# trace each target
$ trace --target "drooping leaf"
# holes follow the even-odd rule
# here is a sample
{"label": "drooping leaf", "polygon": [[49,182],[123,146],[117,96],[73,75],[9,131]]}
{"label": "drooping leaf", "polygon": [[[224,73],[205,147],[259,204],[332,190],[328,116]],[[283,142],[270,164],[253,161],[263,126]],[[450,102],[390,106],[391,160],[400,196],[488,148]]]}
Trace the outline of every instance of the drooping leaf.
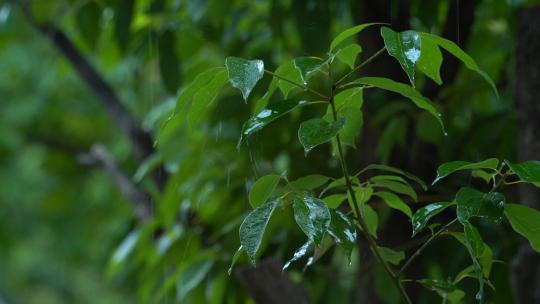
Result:
{"label": "drooping leaf", "polygon": [[362,50],[361,46],[355,43],[352,43],[347,46],[339,50],[336,55],[337,59],[347,65],[352,69],[354,68],[356,60],[358,56],[362,51]]}
{"label": "drooping leaf", "polygon": [[440,213],[447,208],[453,205],[455,203],[447,202],[438,202],[427,205],[421,208],[416,211],[412,218],[413,236],[414,236],[424,228],[427,224],[431,218]]}
{"label": "drooping leaf", "polygon": [[502,218],[506,199],[501,193],[495,192],[484,193],[469,187],[465,187],[460,189],[456,195],[455,200],[457,204],[457,216],[461,223],[466,223],[472,217],[478,217],[486,219],[498,224],[502,221]]}
{"label": "drooping leaf", "polygon": [[540,183],[540,161],[528,161],[520,163],[512,163],[506,160],[505,162],[514,173],[517,174],[520,180],[531,183]]}
{"label": "drooping leaf", "polygon": [[253,208],[257,208],[268,200],[274,191],[278,184],[281,178],[281,175],[269,174],[271,175],[266,175],[258,179],[252,186],[249,192],[248,198],[250,203]]}
{"label": "drooping leaf", "polygon": [[305,256],[309,248],[313,243],[309,240],[308,241],[295,251],[292,258],[287,261],[282,268],[282,271],[284,271],[289,267],[291,263],[298,260],[304,256]]}
{"label": "drooping leaf", "polygon": [[403,96],[408,98],[418,107],[428,112],[434,116],[440,124],[444,132],[445,128],[439,111],[435,107],[429,99],[425,97],[412,87],[408,85],[391,80],[386,78],[378,77],[363,77],[356,80],[355,82],[360,84],[374,86],[379,88],[397,93]]}
{"label": "drooping leaf", "polygon": [[540,252],[540,211],[527,207],[523,205],[515,204],[505,204],[505,215],[514,230],[515,231],[524,237],[529,240],[532,248],[538,252]]}
{"label": "drooping leaf", "polygon": [[453,42],[444,38],[432,34],[426,33],[419,33],[422,41],[430,41],[436,44],[444,49],[450,53],[464,63],[467,68],[477,73],[483,77],[490,85],[498,98],[498,93],[497,89],[495,85],[489,76],[483,71],[479,68],[477,64],[472,57],[471,57],[458,46]]}
{"label": "drooping leaf", "polygon": [[475,256],[478,257],[483,253],[484,249],[484,243],[478,230],[478,229],[468,222],[464,223],[464,232],[465,238]]}
{"label": "drooping leaf", "polygon": [[379,164],[370,164],[361,171],[365,171],[370,170],[376,170],[385,171],[402,175],[403,176],[410,180],[414,181],[419,184],[422,188],[422,189],[427,190],[427,186],[421,179],[414,175],[397,168],[385,165]]}
{"label": "drooping leaf", "polygon": [[240,90],[246,103],[251,92],[257,83],[264,75],[264,62],[261,60],[248,60],[236,57],[227,57],[225,63],[228,73],[229,81],[232,86]]}
{"label": "drooping leaf", "polygon": [[323,175],[315,174],[311,174],[313,175],[309,175],[302,177],[301,177],[289,183],[288,186],[293,189],[298,190],[312,190],[320,187],[326,184],[330,179],[329,177]]}
{"label": "drooping leaf", "polygon": [[321,200],[306,193],[300,197],[295,199],[293,204],[294,216],[296,222],[300,228],[306,235],[310,241],[312,241],[315,245],[320,246],[324,235],[330,224],[330,212],[325,203]]}
{"label": "drooping leaf", "polygon": [[317,71],[321,69],[327,62],[321,58],[317,57],[298,57],[293,60],[295,68],[300,72],[301,78],[303,83],[307,85],[307,81],[312,74]]}
{"label": "drooping leaf", "polygon": [[323,200],[327,205],[329,208],[334,209],[338,208],[341,204],[342,203],[347,199],[348,195],[346,194],[333,194],[323,198]]}
{"label": "drooping leaf", "polygon": [[409,206],[402,201],[400,197],[395,194],[390,192],[386,192],[382,191],[383,192],[376,192],[372,194],[379,197],[388,205],[388,206],[392,208],[400,211],[407,215],[410,218],[412,218],[412,212]]}
{"label": "drooping leaf", "polygon": [[412,187],[409,184],[390,180],[376,179],[375,180],[371,179],[372,182],[373,180],[373,185],[376,187],[382,187],[390,190],[393,192],[406,195],[410,197],[415,201],[417,201],[417,197],[416,193]]}
{"label": "drooping leaf", "polygon": [[347,215],[337,210],[332,209],[330,210],[331,218],[330,225],[328,229],[328,233],[335,239],[337,244],[341,246],[345,251],[349,259],[355,244],[356,243],[357,233],[354,225]]}
{"label": "drooping leaf", "polygon": [[304,105],[309,103],[304,100],[284,100],[272,104],[244,123],[242,128],[241,135],[238,145],[240,145],[247,137],[256,132],[260,130],[267,125],[278,118],[288,113],[297,107]]}
{"label": "drooping leaf", "polygon": [[385,247],[377,246],[381,255],[383,259],[384,260],[389,263],[395,265],[399,265],[405,258],[405,253],[402,251],[396,251],[392,249]]}
{"label": "drooping leaf", "polygon": [[335,37],[332,41],[330,45],[330,52],[331,52],[345,40],[350,37],[360,32],[366,28],[373,25],[380,24],[382,23],[368,23],[366,24],[361,24],[350,28],[342,32]]}
{"label": "drooping leaf", "polygon": [[298,131],[298,137],[300,142],[304,148],[304,151],[307,153],[317,146],[321,144],[325,143],[329,141],[337,135],[340,130],[344,127],[345,122],[345,118],[342,118],[334,122],[328,122],[325,120],[320,118],[316,118],[305,121],[301,124]]}
{"label": "drooping leaf", "polygon": [[215,74],[211,80],[197,91],[193,96],[192,102],[187,115],[189,124],[192,129],[201,121],[205,114],[208,110],[210,106],[217,96],[221,89],[227,81],[227,75],[225,70],[220,70]]}
{"label": "drooping leaf", "polygon": [[420,71],[421,71],[439,85],[443,84],[440,74],[440,70],[443,60],[441,52],[438,46],[433,41],[429,40],[421,39],[421,52],[420,57],[416,63],[416,65]]}
{"label": "drooping leaf", "polygon": [[253,264],[255,265],[256,255],[261,244],[263,236],[269,221],[278,203],[276,200],[265,203],[249,213],[242,223],[239,230],[240,242],[243,249],[247,254]]}
{"label": "drooping leaf", "polygon": [[417,32],[412,30],[401,32],[396,32],[387,27],[382,27],[381,32],[387,52],[399,62],[402,68],[406,73],[413,87],[415,86],[415,79],[414,75],[415,71],[415,65],[421,55],[422,46],[420,37]]}
{"label": "drooping leaf", "polygon": [[439,181],[452,173],[460,170],[473,169],[487,169],[496,170],[499,163],[498,159],[494,158],[492,158],[479,162],[474,163],[465,161],[454,161],[445,163],[439,166],[437,170],[437,176],[431,185],[433,185]]}

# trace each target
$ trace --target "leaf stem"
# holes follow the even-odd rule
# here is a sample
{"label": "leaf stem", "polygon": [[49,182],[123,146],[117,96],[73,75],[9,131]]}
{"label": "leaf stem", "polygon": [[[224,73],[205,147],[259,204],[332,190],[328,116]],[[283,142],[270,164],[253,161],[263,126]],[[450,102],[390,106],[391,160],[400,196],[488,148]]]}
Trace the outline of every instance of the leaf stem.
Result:
{"label": "leaf stem", "polygon": [[396,275],[396,277],[399,277],[407,268],[412,262],[414,260],[420,255],[427,246],[429,246],[432,241],[444,232],[452,225],[457,221],[457,218],[448,223],[435,233],[428,239],[427,238],[426,242],[411,255],[406,262],[401,268]]}
{"label": "leaf stem", "polygon": [[327,100],[329,99],[329,97],[317,91],[312,89],[305,85],[292,80],[280,75],[274,73],[270,71],[265,69],[264,72],[274,77],[278,78],[282,80],[290,83],[305,90],[309,91]]}
{"label": "leaf stem", "polygon": [[348,73],[338,80],[335,84],[336,86],[338,85],[348,77],[358,70],[360,69],[371,62],[385,51],[385,47],[383,47],[375,53],[370,57],[360,64],[354,68]]}

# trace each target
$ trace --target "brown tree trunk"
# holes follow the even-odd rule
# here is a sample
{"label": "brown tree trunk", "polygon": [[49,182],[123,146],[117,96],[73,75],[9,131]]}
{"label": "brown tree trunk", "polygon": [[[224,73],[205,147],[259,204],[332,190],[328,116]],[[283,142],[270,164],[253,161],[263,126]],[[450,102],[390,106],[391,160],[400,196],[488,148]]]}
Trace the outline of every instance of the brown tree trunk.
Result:
{"label": "brown tree trunk", "polygon": [[[518,142],[518,157],[521,161],[534,159],[538,159],[540,155],[540,103],[538,99],[538,87],[540,83],[540,5],[535,7],[523,8],[518,11],[517,45],[516,52],[516,90],[515,94],[518,117],[519,135]],[[540,254],[534,252],[527,242],[522,243],[512,263],[512,282],[514,294],[517,303],[540,303]],[[540,190],[528,185],[520,188],[520,202],[533,208],[540,209]]]}

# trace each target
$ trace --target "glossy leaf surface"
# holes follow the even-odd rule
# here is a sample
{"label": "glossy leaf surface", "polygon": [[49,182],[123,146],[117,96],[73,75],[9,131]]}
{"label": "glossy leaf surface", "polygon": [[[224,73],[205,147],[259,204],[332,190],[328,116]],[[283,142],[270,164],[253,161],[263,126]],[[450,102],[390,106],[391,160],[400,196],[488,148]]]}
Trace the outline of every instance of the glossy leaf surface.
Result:
{"label": "glossy leaf surface", "polygon": [[524,237],[528,239],[530,243],[532,248],[538,252],[540,252],[540,211],[527,207],[523,205],[515,204],[505,204],[505,216],[509,221],[513,229]]}
{"label": "glossy leaf surface", "polygon": [[504,208],[506,199],[501,193],[495,192],[483,193],[470,187],[465,187],[460,189],[456,195],[455,200],[457,204],[457,216],[461,223],[466,223],[472,217],[477,217],[486,219],[498,224],[502,221],[502,217],[504,212]]}
{"label": "glossy leaf surface", "polygon": [[440,74],[440,70],[443,60],[441,52],[438,46],[432,40],[421,39],[421,52],[419,60],[416,63],[417,68],[439,85],[443,84]]}
{"label": "glossy leaf surface", "polygon": [[261,60],[247,60],[242,58],[234,57],[227,57],[225,63],[228,73],[229,81],[233,87],[239,89],[242,93],[243,97],[246,103],[251,92],[259,80],[263,77],[264,73],[264,62]]}
{"label": "glossy leaf surface", "polygon": [[295,199],[293,204],[294,216],[296,222],[300,228],[306,235],[308,239],[318,246],[320,246],[324,235],[330,224],[330,212],[324,201],[321,200],[306,193],[300,198]]}
{"label": "glossy leaf surface", "polygon": [[260,206],[247,215],[241,225],[239,230],[240,242],[243,249],[247,254],[253,264],[255,265],[256,255],[261,244],[263,236],[269,221],[278,204],[278,201],[271,201]]}
{"label": "glossy leaf surface", "polygon": [[423,207],[417,210],[414,214],[412,218],[413,236],[414,236],[424,228],[425,228],[430,219],[443,211],[447,208],[453,205],[453,203],[447,202],[436,202]]}
{"label": "glossy leaf surface", "polygon": [[301,78],[303,83],[307,85],[307,81],[312,74],[317,71],[323,68],[326,63],[322,58],[316,57],[299,57],[294,59],[294,66],[300,73]]}
{"label": "glossy leaf surface", "polygon": [[281,178],[281,175],[270,174],[272,175],[267,175],[260,178],[253,184],[249,192],[248,198],[250,203],[253,208],[257,208],[268,200],[274,191],[278,184]]}
{"label": "glossy leaf surface", "polygon": [[293,262],[298,260],[304,256],[305,256],[308,251],[309,247],[313,244],[311,241],[308,241],[304,244],[293,253],[293,257],[286,262],[282,268],[282,271],[285,271],[291,264]]}
{"label": "glossy leaf surface", "polygon": [[331,220],[330,225],[328,229],[328,233],[336,240],[336,243],[344,249],[349,259],[357,239],[357,233],[354,225],[351,219],[345,214],[337,210],[331,209],[330,212],[331,216]]}
{"label": "glossy leaf surface", "polygon": [[437,170],[437,176],[431,185],[433,185],[442,179],[454,172],[462,170],[471,169],[487,169],[496,170],[499,163],[498,159],[494,158],[492,158],[479,162],[474,163],[465,161],[454,161],[445,163],[439,166]]}
{"label": "glossy leaf surface", "polygon": [[381,32],[387,52],[398,61],[402,68],[406,73],[413,87],[415,86],[415,66],[421,55],[421,48],[422,48],[420,36],[416,31],[412,31],[396,32],[387,27],[382,27]]}
{"label": "glossy leaf surface", "polygon": [[334,122],[328,122],[325,120],[320,118],[316,118],[303,122],[300,126],[298,132],[298,137],[300,142],[304,148],[305,152],[307,153],[317,146],[321,144],[325,143],[329,141],[337,135],[340,130],[344,127],[345,123],[345,119],[343,118],[338,120]]}

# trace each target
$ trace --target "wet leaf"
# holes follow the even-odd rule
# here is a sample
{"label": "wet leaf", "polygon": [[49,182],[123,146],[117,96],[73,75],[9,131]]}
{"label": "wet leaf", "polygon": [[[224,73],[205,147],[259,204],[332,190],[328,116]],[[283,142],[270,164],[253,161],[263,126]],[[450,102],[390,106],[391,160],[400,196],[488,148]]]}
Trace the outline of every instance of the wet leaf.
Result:
{"label": "wet leaf", "polygon": [[339,50],[336,55],[337,59],[347,65],[352,69],[354,68],[356,60],[358,56],[362,51],[362,50],[361,46],[355,43],[352,43],[347,46]]}
{"label": "wet leaf", "polygon": [[514,230],[515,231],[524,237],[529,240],[532,248],[538,252],[540,252],[540,211],[527,207],[523,205],[515,204],[505,204],[505,215]]}
{"label": "wet leaf", "polygon": [[457,204],[457,216],[461,223],[466,223],[472,217],[477,217],[489,220],[497,224],[501,223],[506,199],[501,193],[495,192],[483,193],[472,188],[465,187],[460,189],[456,195],[455,200]]}
{"label": "wet leaf", "polygon": [[321,70],[322,68],[327,62],[321,58],[317,57],[298,57],[293,60],[294,66],[300,73],[301,79],[304,84],[307,84],[307,81],[312,74],[317,71]]}
{"label": "wet leaf", "polygon": [[421,52],[420,57],[416,63],[417,68],[421,71],[435,82],[440,85],[442,84],[442,80],[440,74],[440,70],[443,60],[441,52],[439,48],[435,43],[430,40],[421,39]]}
{"label": "wet leaf", "polygon": [[528,161],[520,163],[512,163],[506,160],[505,162],[514,173],[517,174],[520,180],[531,183],[540,183],[540,161]]}
{"label": "wet leaf", "polygon": [[413,215],[412,219],[413,233],[413,237],[424,228],[427,224],[431,218],[440,213],[447,208],[455,204],[454,203],[448,202],[436,202],[423,207],[417,210],[415,214]]}
{"label": "wet leaf", "polygon": [[324,234],[327,230],[330,224],[330,213],[328,208],[323,201],[306,193],[302,197],[296,198],[293,203],[294,215],[295,220],[300,228],[306,235],[308,239],[318,246],[321,244]]}
{"label": "wet leaf", "polygon": [[395,265],[399,265],[405,258],[405,253],[402,251],[396,251],[392,249],[384,247],[378,246],[377,247],[383,259],[384,260],[389,263]]}
{"label": "wet leaf", "polygon": [[208,110],[220,91],[227,81],[227,75],[225,70],[219,70],[213,75],[212,79],[198,90],[193,96],[192,102],[187,115],[188,120],[189,124],[192,129],[201,121],[205,114]]}
{"label": "wet leaf", "polygon": [[414,75],[416,62],[419,60],[421,53],[421,40],[419,34],[415,31],[396,32],[387,27],[382,27],[381,32],[387,52],[399,62],[403,70],[406,72],[413,87],[415,86],[415,77]]}
{"label": "wet leaf", "polygon": [[439,166],[437,170],[437,176],[431,185],[433,185],[442,179],[454,172],[462,170],[471,169],[487,169],[496,170],[499,163],[498,159],[494,158],[492,158],[479,162],[474,163],[465,161],[454,161],[445,163]]}
{"label": "wet leaf", "polygon": [[245,253],[243,246],[239,246],[238,250],[237,250],[233,256],[230,267],[229,268],[227,272],[228,272],[228,275],[231,275],[233,269],[236,263],[242,254],[243,253]]}
{"label": "wet leaf", "polygon": [[238,146],[249,136],[254,133],[260,130],[267,125],[278,118],[288,113],[297,107],[304,105],[309,103],[303,100],[283,100],[278,102],[271,104],[256,115],[245,122],[242,128],[241,135]]}
{"label": "wet leaf", "polygon": [[373,25],[380,24],[382,23],[367,23],[365,24],[361,24],[350,28],[342,32],[335,37],[331,43],[330,48],[330,52],[331,52],[345,40],[350,37],[360,32],[366,28]]}
{"label": "wet leaf", "polygon": [[325,143],[329,141],[337,135],[340,130],[344,127],[345,123],[345,118],[342,118],[334,122],[328,122],[325,120],[320,118],[316,118],[305,121],[301,124],[298,131],[298,137],[300,142],[304,148],[305,153],[307,153],[317,146],[321,144]]}
{"label": "wet leaf", "polygon": [[289,267],[291,263],[298,260],[304,256],[305,256],[309,248],[313,243],[310,241],[308,241],[304,244],[294,252],[293,257],[287,261],[284,265],[282,269],[282,271],[284,271]]}
{"label": "wet leaf", "polygon": [[372,194],[379,197],[388,205],[388,206],[392,208],[400,211],[407,215],[410,218],[412,218],[412,212],[409,206],[402,201],[396,194],[388,192],[376,192]]}
{"label": "wet leaf", "polygon": [[249,213],[240,226],[239,233],[241,246],[248,256],[253,264],[255,265],[256,255],[261,244],[263,236],[269,221],[278,203],[277,201],[270,201],[260,206]]}
{"label": "wet leaf", "polygon": [[257,83],[264,75],[264,62],[261,60],[248,60],[236,57],[227,57],[225,63],[228,73],[229,81],[232,86],[240,90],[246,103],[251,92]]}
{"label": "wet leaf", "polygon": [[175,115],[188,113],[187,112],[191,106],[192,100],[194,95],[212,80],[215,76],[223,71],[226,71],[226,69],[222,67],[215,67],[217,68],[212,68],[205,71],[196,76],[194,80],[182,90],[178,97],[176,102]]}
{"label": "wet leaf", "polygon": [[[293,81],[297,83],[301,83],[303,82],[299,72],[295,67],[294,63],[292,60],[283,64],[276,69],[275,74]],[[282,79],[275,77],[274,76],[273,81],[276,80],[277,85],[280,90],[285,98],[287,98],[290,91],[294,89],[299,87],[296,85]]]}
{"label": "wet leaf", "polygon": [[484,243],[478,230],[478,229],[468,222],[464,224],[464,232],[465,238],[472,251],[476,257],[478,257],[483,253],[484,249]]}
{"label": "wet leaf", "polygon": [[330,212],[331,216],[331,220],[330,225],[328,229],[328,233],[335,239],[337,244],[342,247],[345,251],[349,260],[353,249],[356,242],[357,234],[355,227],[353,223],[347,215],[337,210],[331,209]]}
{"label": "wet leaf", "polygon": [[268,200],[271,196],[278,184],[281,178],[281,175],[270,174],[272,175],[267,175],[260,178],[253,184],[250,190],[248,195],[250,204],[253,208],[257,208]]}

